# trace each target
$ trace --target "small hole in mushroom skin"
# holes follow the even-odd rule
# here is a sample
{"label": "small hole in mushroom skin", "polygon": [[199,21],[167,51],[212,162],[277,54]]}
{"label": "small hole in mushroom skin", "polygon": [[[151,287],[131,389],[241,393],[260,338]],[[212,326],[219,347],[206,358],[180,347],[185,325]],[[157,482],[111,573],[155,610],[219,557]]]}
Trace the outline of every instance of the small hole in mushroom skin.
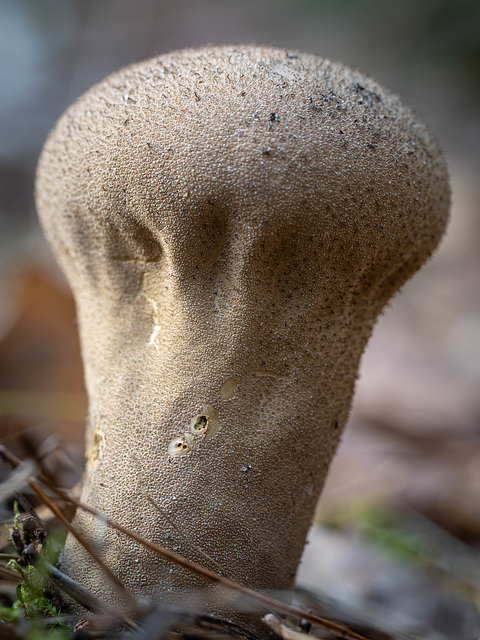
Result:
{"label": "small hole in mushroom skin", "polygon": [[184,434],[184,437],[179,437],[175,438],[169,443],[168,448],[168,455],[172,457],[177,457],[185,455],[191,452],[192,448],[191,443],[188,441],[192,438],[188,434]]}
{"label": "small hole in mushroom skin", "polygon": [[192,431],[195,433],[203,433],[207,431],[208,427],[208,417],[204,415],[199,415],[196,419],[193,425],[192,426]]}
{"label": "small hole in mushroom skin", "polygon": [[193,417],[190,423],[190,431],[192,440],[193,442],[193,436],[200,436],[207,440],[213,437],[217,433],[219,426],[219,417],[218,410],[208,404],[203,404],[201,413]]}

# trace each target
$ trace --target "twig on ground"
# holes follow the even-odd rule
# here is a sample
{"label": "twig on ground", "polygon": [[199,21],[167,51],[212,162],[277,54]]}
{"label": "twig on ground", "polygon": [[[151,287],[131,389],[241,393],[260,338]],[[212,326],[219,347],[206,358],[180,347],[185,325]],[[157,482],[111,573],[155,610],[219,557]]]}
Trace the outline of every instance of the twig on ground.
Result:
{"label": "twig on ground", "polygon": [[307,638],[312,638],[307,633],[300,631],[295,630],[290,628],[283,623],[281,619],[274,614],[269,613],[262,618],[263,622],[268,626],[279,636],[285,640],[304,640]]}

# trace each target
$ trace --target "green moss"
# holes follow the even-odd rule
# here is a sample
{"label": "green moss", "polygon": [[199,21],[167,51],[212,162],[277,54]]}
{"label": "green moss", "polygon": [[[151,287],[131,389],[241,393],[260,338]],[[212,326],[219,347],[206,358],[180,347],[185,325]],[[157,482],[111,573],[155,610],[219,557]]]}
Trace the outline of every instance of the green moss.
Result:
{"label": "green moss", "polygon": [[[53,638],[59,638],[68,637],[68,635],[58,635],[59,629],[64,634],[71,631],[65,623],[48,624],[48,618],[60,617],[62,613],[52,600],[52,595],[49,590],[49,576],[43,568],[43,560],[50,564],[55,565],[63,542],[64,534],[54,533],[48,535],[47,539],[38,545],[39,559],[35,566],[27,564],[19,558],[10,560],[6,566],[18,574],[19,579],[16,589],[16,599],[11,606],[0,605],[0,620],[9,624],[17,624],[20,620],[25,618],[29,620],[29,629],[26,638],[36,640],[44,637]],[[5,525],[10,533],[9,541],[14,531],[19,532],[23,544],[32,544],[32,532],[24,530],[22,516],[15,501],[13,526]],[[53,631],[56,635],[52,636]]]}

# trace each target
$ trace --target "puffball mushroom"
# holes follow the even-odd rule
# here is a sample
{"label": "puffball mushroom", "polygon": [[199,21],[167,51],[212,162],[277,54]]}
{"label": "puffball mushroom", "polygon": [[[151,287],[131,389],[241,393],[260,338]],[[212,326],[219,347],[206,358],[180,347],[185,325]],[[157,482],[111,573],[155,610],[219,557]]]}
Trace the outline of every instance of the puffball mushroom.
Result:
{"label": "puffball mushroom", "polygon": [[[386,302],[433,252],[444,230],[450,205],[447,171],[437,143],[416,116],[396,96],[360,72],[312,55],[261,46],[226,46],[176,52],[129,66],[87,91],[60,119],[41,154],[36,186],[38,209],[44,230],[75,295],[90,408],[87,433],[87,459],[82,500],[141,535],[254,589],[282,590],[291,588],[315,506],[349,411],[359,361],[374,324]],[[100,536],[93,517],[78,512],[75,525],[96,544],[104,560],[136,596],[175,600],[205,582],[109,529]],[[75,539],[68,537],[63,560],[64,571],[92,591],[113,602],[121,601],[118,593]]]}

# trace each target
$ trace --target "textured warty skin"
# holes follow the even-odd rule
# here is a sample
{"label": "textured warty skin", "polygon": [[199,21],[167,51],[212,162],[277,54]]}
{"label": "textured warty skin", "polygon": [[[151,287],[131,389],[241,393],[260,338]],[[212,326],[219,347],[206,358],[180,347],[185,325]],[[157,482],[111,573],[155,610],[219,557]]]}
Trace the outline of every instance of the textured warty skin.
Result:
{"label": "textured warty skin", "polygon": [[[375,321],[386,302],[434,251],[445,227],[450,202],[446,166],[435,140],[399,98],[359,72],[316,56],[269,47],[233,46],[181,51],[129,66],[90,89],[62,116],[45,145],[38,168],[37,197],[40,221],[72,288],[76,302],[90,406],[87,433],[87,462],[82,500],[148,538],[254,589],[290,589],[293,583],[312,514],[349,412],[359,361]],[[74,523],[96,542],[100,555],[135,595],[174,599],[206,583],[111,530],[106,531],[89,516],[79,512]],[[75,540],[68,537],[62,567],[90,590],[115,603],[120,596]]]}

